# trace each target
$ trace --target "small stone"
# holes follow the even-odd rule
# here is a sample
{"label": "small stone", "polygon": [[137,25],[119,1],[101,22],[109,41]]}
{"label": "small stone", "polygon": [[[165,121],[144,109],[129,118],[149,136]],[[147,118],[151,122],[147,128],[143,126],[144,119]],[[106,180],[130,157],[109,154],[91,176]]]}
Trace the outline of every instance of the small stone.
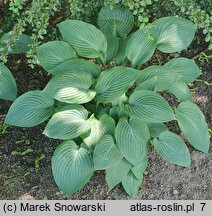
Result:
{"label": "small stone", "polygon": [[173,194],[175,195],[179,194],[178,190],[173,190]]}
{"label": "small stone", "polygon": [[148,175],[148,171],[146,171],[145,170],[144,175]]}

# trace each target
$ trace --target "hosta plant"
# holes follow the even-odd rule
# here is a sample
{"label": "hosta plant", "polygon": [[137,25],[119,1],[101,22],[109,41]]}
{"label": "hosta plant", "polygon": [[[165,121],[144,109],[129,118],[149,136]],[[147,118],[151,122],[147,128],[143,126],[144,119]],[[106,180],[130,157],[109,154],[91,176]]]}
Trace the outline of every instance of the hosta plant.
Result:
{"label": "hosta plant", "polygon": [[[66,20],[58,25],[62,36],[62,40],[48,42],[37,48],[37,56],[40,63],[47,72],[52,74],[52,78],[43,90],[30,91],[20,96],[12,105],[7,115],[5,123],[21,127],[32,127],[43,122],[48,121],[43,133],[50,138],[64,140],[56,149],[52,158],[52,169],[55,182],[61,190],[70,195],[81,189],[90,179],[95,170],[105,170],[107,183],[110,189],[121,183],[128,194],[133,197],[137,194],[142,182],[144,172],[148,165],[148,149],[153,147],[162,158],[177,165],[188,167],[191,161],[189,151],[185,139],[195,148],[207,154],[209,147],[209,138],[207,126],[204,116],[200,110],[192,101],[192,96],[187,85],[200,75],[200,71],[195,62],[186,58],[179,58],[173,59],[161,66],[153,65],[145,68],[141,66],[152,57],[156,49],[165,53],[179,52],[187,48],[193,39],[196,27],[191,21],[178,17],[164,17],[152,23],[151,28],[145,28],[132,32],[134,21],[131,12],[127,9],[103,7],[98,16],[98,22],[99,28],[85,22],[74,20]],[[168,129],[166,122],[177,122],[184,136],[184,139]],[[162,95],[163,91],[176,97],[176,107],[171,107]]]}
{"label": "hosta plant", "polygon": [[5,66],[3,62],[0,62],[0,99],[9,100],[14,101],[16,99],[17,93],[17,89],[15,80],[12,74],[9,69]]}

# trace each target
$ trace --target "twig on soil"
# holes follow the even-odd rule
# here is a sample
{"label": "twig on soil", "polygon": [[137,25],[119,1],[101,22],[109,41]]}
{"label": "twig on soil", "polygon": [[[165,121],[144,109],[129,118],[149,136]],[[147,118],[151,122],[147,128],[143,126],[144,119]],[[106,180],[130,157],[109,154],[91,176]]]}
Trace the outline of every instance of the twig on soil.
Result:
{"label": "twig on soil", "polygon": [[206,49],[202,51],[190,59],[194,60],[198,59],[202,52],[203,53],[204,53],[208,51],[208,48],[206,48]]}

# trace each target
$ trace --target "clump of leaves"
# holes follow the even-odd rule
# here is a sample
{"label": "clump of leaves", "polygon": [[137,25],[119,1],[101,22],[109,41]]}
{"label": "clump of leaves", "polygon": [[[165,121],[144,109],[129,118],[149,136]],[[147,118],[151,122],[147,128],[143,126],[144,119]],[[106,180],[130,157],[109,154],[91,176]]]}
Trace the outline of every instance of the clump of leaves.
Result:
{"label": "clump of leaves", "polygon": [[[58,25],[64,41],[53,41],[45,43],[37,49],[37,56],[40,63],[45,70],[52,74],[52,78],[43,90],[30,91],[20,96],[12,105],[7,115],[5,123],[21,127],[32,127],[48,120],[47,124],[43,133],[50,138],[63,140],[62,144],[57,147],[52,158],[52,168],[55,181],[61,190],[70,195],[81,189],[90,179],[95,170],[106,170],[106,180],[110,189],[121,183],[128,194],[133,197],[137,194],[143,179],[143,174],[148,165],[148,150],[151,145],[161,157],[170,162],[185,167],[190,166],[190,156],[188,148],[183,139],[167,129],[166,122],[177,121],[184,136],[194,148],[207,153],[209,148],[209,139],[207,126],[204,116],[201,111],[192,101],[192,96],[187,85],[200,75],[200,71],[195,62],[186,58],[176,58],[161,66],[153,65],[142,70],[138,69],[151,58],[155,50],[167,53],[179,52],[187,48],[193,39],[196,27],[192,22],[180,17],[165,17],[153,22],[150,29],[143,28],[131,33],[134,23],[133,14],[127,9],[103,7],[98,16],[99,29],[92,25],[81,21],[73,20],[66,20]],[[160,92],[166,92],[174,95],[180,105],[172,108],[165,99],[161,96]]]}

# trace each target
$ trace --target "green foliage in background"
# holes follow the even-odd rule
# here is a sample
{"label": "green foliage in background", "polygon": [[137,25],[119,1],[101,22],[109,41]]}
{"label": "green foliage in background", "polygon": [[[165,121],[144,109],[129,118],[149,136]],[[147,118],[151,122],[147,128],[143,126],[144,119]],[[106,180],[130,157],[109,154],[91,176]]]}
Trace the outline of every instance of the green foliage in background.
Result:
{"label": "green foliage in background", "polygon": [[136,18],[136,25],[141,26],[148,25],[149,21],[153,21],[158,18],[165,16],[178,16],[186,18],[197,24],[197,28],[201,30],[205,36],[205,41],[209,43],[209,49],[212,49],[212,10],[211,12],[212,4],[212,0],[155,0],[106,0],[106,3],[112,6],[118,6],[116,5],[128,7],[133,13]]}
{"label": "green foliage in background", "polygon": [[61,19],[71,18],[75,19],[84,20],[89,22],[93,22],[94,18],[96,21],[96,15],[100,9],[103,4],[103,1],[89,1],[85,2],[81,0],[67,0],[63,1],[59,0],[35,0],[31,1],[21,0],[16,1],[6,1],[5,8],[5,15],[2,19],[4,24],[0,27],[4,33],[1,34],[5,34],[9,31],[10,38],[9,36],[6,41],[4,37],[4,42],[6,46],[0,48],[0,57],[2,61],[6,62],[8,53],[14,53],[12,50],[16,42],[22,35],[24,33],[30,36],[31,42],[28,47],[29,47],[26,53],[27,58],[30,65],[32,68],[37,63],[36,52],[36,48],[39,44],[43,43],[44,36],[51,40],[57,38],[56,23]]}
{"label": "green foliage in background", "polygon": [[23,0],[17,0],[15,1],[11,0],[6,2],[3,6],[0,17],[1,30],[0,35],[10,32],[10,36],[5,42],[6,46],[2,49],[0,46],[0,59],[5,62],[7,61],[7,57],[9,53],[13,53],[11,51],[15,43],[21,37],[22,33],[29,35],[31,39],[26,55],[30,66],[33,67],[37,63],[36,52],[36,47],[41,44],[46,40],[54,40],[59,37],[56,27],[56,23],[57,23],[68,18],[82,20],[94,24],[96,23],[96,16],[101,7],[104,5],[127,7],[131,10],[135,18],[136,25],[142,27],[149,24],[157,18],[160,18],[164,16],[171,16],[175,15],[186,18],[197,24],[198,29],[202,30],[205,37],[205,41],[209,43],[210,50],[212,46],[211,31],[211,22],[212,20],[210,11],[212,4],[210,0],[198,1],[189,0],[185,1],[181,0],[160,0],[162,1],[154,0],[101,0],[97,1],[93,0],[88,1],[78,0],[33,0],[29,1]]}
{"label": "green foliage in background", "polygon": [[[182,138],[168,129],[166,122],[177,122],[186,140],[195,148],[203,152],[207,153],[209,149],[209,137],[207,125],[203,113],[192,101],[192,96],[187,85],[200,75],[200,70],[193,60],[185,58],[178,58],[168,61],[165,65],[159,66],[155,65],[140,69],[144,63],[151,59],[156,49],[165,53],[179,52],[187,48],[191,43],[195,33],[196,25],[186,19],[178,17],[164,17],[153,22],[149,28],[142,28],[132,32],[134,25],[134,18],[129,9],[103,7],[98,16],[98,28],[85,22],[77,20],[67,20],[57,24],[63,39],[45,43],[37,48],[37,56],[41,65],[48,73],[52,74],[52,78],[43,90],[30,91],[17,98],[10,108],[6,118],[5,123],[20,127],[33,127],[43,122],[48,121],[43,133],[49,138],[62,140],[61,144],[57,147],[52,158],[52,170],[55,181],[60,189],[67,194],[71,195],[79,190],[89,181],[95,170],[105,170],[107,183],[110,190],[121,182],[125,190],[131,197],[135,197],[142,183],[144,172],[148,165],[148,151],[151,145],[162,158],[174,164],[186,167],[190,166],[191,161],[188,147]],[[172,107],[162,96],[162,91],[175,96],[177,107]]]}

